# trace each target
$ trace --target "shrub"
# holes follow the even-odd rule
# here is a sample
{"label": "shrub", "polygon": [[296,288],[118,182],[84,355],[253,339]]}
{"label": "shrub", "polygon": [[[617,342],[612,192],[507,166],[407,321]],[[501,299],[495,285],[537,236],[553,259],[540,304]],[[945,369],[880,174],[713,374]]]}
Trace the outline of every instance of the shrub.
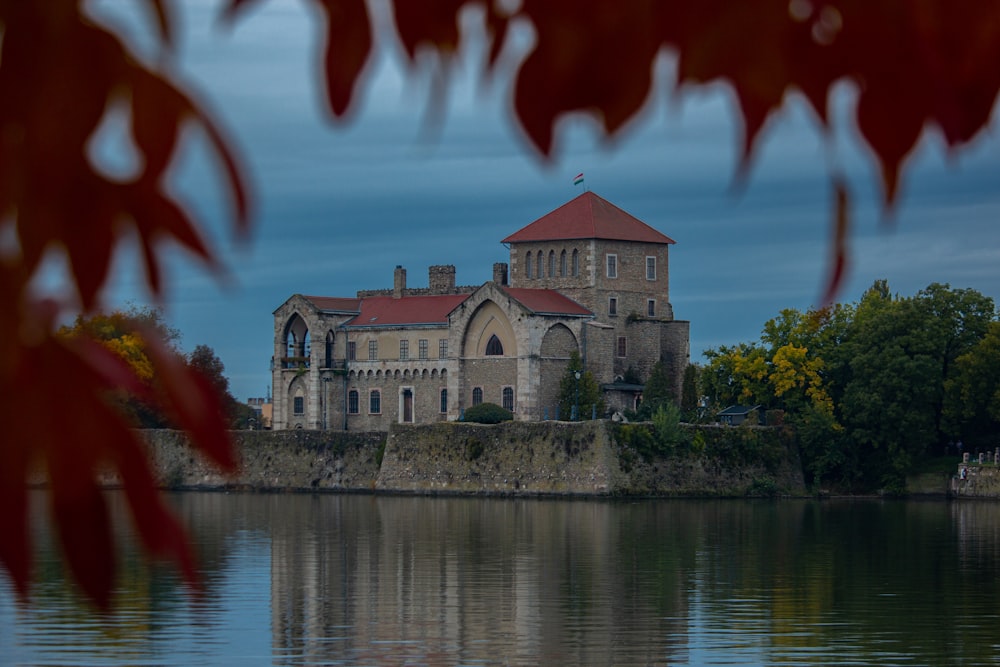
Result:
{"label": "shrub", "polygon": [[464,421],[469,422],[485,424],[493,424],[513,420],[513,413],[499,405],[486,402],[471,407],[465,410],[464,415]]}

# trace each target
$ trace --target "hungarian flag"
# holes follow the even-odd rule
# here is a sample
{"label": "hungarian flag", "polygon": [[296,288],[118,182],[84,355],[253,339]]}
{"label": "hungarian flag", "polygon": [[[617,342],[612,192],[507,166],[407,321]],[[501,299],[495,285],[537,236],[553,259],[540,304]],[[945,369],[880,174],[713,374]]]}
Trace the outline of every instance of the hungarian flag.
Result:
{"label": "hungarian flag", "polygon": [[583,183],[584,179],[584,174],[580,172],[573,180],[573,182],[574,186]]}

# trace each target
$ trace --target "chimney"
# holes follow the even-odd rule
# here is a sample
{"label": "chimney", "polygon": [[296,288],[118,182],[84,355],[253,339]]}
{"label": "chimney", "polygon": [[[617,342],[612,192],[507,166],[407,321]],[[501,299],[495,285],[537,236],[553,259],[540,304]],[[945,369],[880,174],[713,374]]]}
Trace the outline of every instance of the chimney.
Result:
{"label": "chimney", "polygon": [[435,266],[430,266],[428,271],[429,291],[432,294],[446,294],[453,293],[455,289],[455,280],[456,270],[454,265],[437,265]]}
{"label": "chimney", "polygon": [[393,297],[398,299],[402,297],[406,288],[406,270],[400,265],[396,265],[394,273]]}
{"label": "chimney", "polygon": [[508,276],[508,263],[498,262],[500,263],[494,263],[493,268],[493,282],[501,286],[507,286]]}

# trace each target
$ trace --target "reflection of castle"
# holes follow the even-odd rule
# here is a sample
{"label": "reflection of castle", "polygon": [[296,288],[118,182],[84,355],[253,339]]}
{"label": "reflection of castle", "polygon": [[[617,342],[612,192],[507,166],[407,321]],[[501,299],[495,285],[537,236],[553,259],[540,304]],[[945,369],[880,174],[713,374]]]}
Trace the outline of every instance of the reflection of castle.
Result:
{"label": "reflection of castle", "polygon": [[454,266],[431,266],[428,288],[407,288],[405,268],[396,266],[393,289],[358,292],[356,298],[292,296],[274,312],[274,428],[386,430],[391,422],[422,423],[458,418],[464,408],[486,401],[504,405],[520,420],[536,420],[555,415],[559,383],[573,350],[578,352],[605,390],[606,402],[613,407],[631,407],[637,387],[622,381],[629,370],[644,379],[658,359],[664,362],[679,391],[681,378],[689,359],[689,322],[675,320],[669,299],[668,248],[675,241],[589,191],[502,240],[510,248],[510,262],[494,264],[493,280],[479,286],[457,286]]}

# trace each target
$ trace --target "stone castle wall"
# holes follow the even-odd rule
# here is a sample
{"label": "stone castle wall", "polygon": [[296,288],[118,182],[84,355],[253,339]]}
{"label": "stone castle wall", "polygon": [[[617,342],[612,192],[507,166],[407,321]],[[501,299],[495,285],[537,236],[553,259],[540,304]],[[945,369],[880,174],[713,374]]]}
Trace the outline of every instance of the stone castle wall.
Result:
{"label": "stone castle wall", "polygon": [[650,456],[635,445],[646,424],[619,425],[608,421],[572,422],[548,421],[486,425],[452,422],[423,425],[392,425],[388,433],[349,433],[325,431],[236,432],[240,471],[225,478],[189,449],[183,432],[166,430],[143,432],[150,445],[157,479],[166,488],[217,490],[381,492],[436,494],[568,495],[739,496],[776,493],[802,496],[805,492],[795,444],[788,431],[774,428],[699,428],[702,450],[671,456]]}

